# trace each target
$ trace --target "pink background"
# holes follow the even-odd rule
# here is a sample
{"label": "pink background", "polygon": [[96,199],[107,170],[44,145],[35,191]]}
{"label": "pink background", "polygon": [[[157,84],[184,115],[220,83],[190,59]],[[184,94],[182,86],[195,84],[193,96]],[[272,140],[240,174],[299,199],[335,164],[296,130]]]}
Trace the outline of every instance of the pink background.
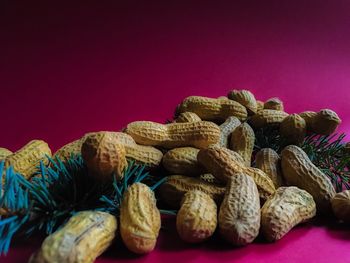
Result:
{"label": "pink background", "polygon": [[[15,150],[33,138],[45,139],[54,150],[88,131],[103,130],[118,130],[133,120],[150,120],[162,122],[171,117],[175,107],[187,95],[199,95],[215,97],[224,95],[232,88],[251,89],[261,101],[277,95],[284,101],[288,113],[329,108],[338,112],[343,121],[340,131],[350,131],[350,117],[347,111],[350,97],[350,2],[335,0],[323,1],[317,0],[267,1],[149,1],[126,3],[122,1],[93,1],[45,3],[1,1],[0,8],[0,87],[1,91],[2,125],[0,132],[0,146]],[[116,259],[128,261],[153,262],[157,260],[172,262],[210,261],[271,262],[350,262],[349,238],[350,231],[347,227],[325,222],[310,224],[298,227],[276,244],[267,244],[261,241],[247,247],[232,249],[216,237],[208,243],[197,246],[184,245],[175,234],[173,220],[167,220],[155,252],[145,257],[136,257],[122,250],[122,244],[115,245],[99,262],[110,262]],[[22,243],[18,242],[8,257],[0,258],[0,262],[24,262],[40,244],[37,239]]]}

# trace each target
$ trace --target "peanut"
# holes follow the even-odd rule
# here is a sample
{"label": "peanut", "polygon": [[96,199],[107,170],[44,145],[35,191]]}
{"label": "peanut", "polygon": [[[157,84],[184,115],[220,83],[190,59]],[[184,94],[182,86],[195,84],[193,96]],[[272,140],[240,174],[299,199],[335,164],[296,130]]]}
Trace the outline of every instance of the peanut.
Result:
{"label": "peanut", "polygon": [[183,100],[183,102],[178,106],[177,113],[188,112],[193,112],[197,114],[202,120],[213,121],[222,121],[226,120],[230,116],[236,116],[239,120],[244,121],[247,117],[247,111],[245,107],[239,103],[235,101],[223,99],[218,99],[196,96],[190,96]]}
{"label": "peanut", "polygon": [[211,122],[202,121],[187,123],[177,123],[163,124],[147,121],[137,121],[129,124],[127,126],[126,132],[138,143],[143,145],[158,146],[166,148],[172,148],[190,146],[197,148],[204,148],[211,144],[215,144],[219,141],[220,135],[220,130],[218,126]]}
{"label": "peanut", "polygon": [[339,219],[349,224],[350,220],[350,190],[343,190],[345,191],[335,194],[331,201],[332,208],[335,216]]}
{"label": "peanut", "polygon": [[304,111],[306,112],[299,113],[299,116],[303,118],[304,119],[306,124],[307,130],[308,130],[312,131],[311,130],[313,120],[317,114],[316,112],[312,111]]}
{"label": "peanut", "polygon": [[11,151],[5,148],[1,148],[0,146],[0,161],[5,160],[6,157],[14,153],[11,152]]}
{"label": "peanut", "polygon": [[272,149],[268,148],[264,148],[259,151],[256,156],[255,163],[256,161],[256,167],[264,172],[270,177],[274,184],[274,185],[277,188],[283,185],[283,179],[280,164],[280,158],[278,154]]}
{"label": "peanut", "polygon": [[281,154],[282,171],[284,178],[289,185],[296,186],[310,193],[313,197],[315,201],[317,206],[317,210],[322,213],[326,213],[331,211],[331,198],[335,195],[335,191],[333,186],[329,178],[314,165],[303,150],[297,146],[291,145],[284,148]]}
{"label": "peanut", "polygon": [[169,205],[175,208],[178,208],[185,193],[189,191],[196,190],[202,191],[208,195],[218,203],[220,203],[224,195],[225,191],[225,187],[217,184],[207,182],[203,180],[196,178],[179,175],[173,175],[168,177],[165,183],[160,186],[159,193],[162,199]]}
{"label": "peanut", "polygon": [[289,115],[285,112],[276,110],[264,109],[262,110],[261,110],[256,114],[252,116],[249,122],[252,127],[255,128],[261,128],[270,125],[278,125]]}
{"label": "peanut", "polygon": [[112,174],[114,173],[117,180],[121,180],[123,176],[123,170],[127,165],[125,149],[111,133],[105,132],[101,132],[88,135],[82,145],[81,150],[82,156],[86,164],[91,175],[99,180],[103,181],[107,181],[112,179]]}
{"label": "peanut", "polygon": [[26,179],[30,179],[36,171],[41,161],[46,165],[49,162],[47,156],[51,157],[51,151],[47,143],[41,140],[32,140],[24,146],[19,150],[12,154],[7,156],[5,160],[5,167],[12,165],[15,171],[23,175]]}
{"label": "peanut", "polygon": [[220,208],[218,221],[220,233],[225,239],[234,245],[242,246],[252,242],[258,236],[260,225],[260,207],[259,194],[256,185],[251,177],[242,173],[238,173],[231,177],[228,182],[225,196]]}
{"label": "peanut", "polygon": [[322,109],[324,110],[320,110],[312,120],[311,125],[311,131],[318,134],[325,135],[329,135],[333,133],[337,128],[341,122],[341,120],[335,112],[331,110],[327,109]]}
{"label": "peanut", "polygon": [[298,145],[302,143],[305,137],[306,133],[306,123],[304,119],[297,114],[292,114],[288,116],[282,121],[282,122],[280,126],[280,133],[281,135],[288,144],[294,144]]}
{"label": "peanut", "polygon": [[190,176],[197,176],[204,172],[203,167],[199,164],[197,160],[197,155],[200,150],[192,147],[182,147],[178,148],[175,148],[167,152],[163,157],[162,161],[163,165],[167,171],[173,174],[182,174]]}
{"label": "peanut", "polygon": [[275,194],[273,195],[266,201],[261,210],[261,225],[262,231],[267,240],[272,241],[279,240],[295,226],[300,223],[305,222],[315,216],[316,212],[316,205],[312,196],[308,192],[292,186],[293,187],[281,187],[277,189]]}
{"label": "peanut", "polygon": [[271,98],[266,101],[265,101],[264,105],[264,109],[270,109],[275,110],[284,111],[284,106],[282,101],[278,98]]}
{"label": "peanut", "polygon": [[257,113],[257,104],[256,100],[254,96],[250,91],[246,90],[233,90],[228,93],[228,98],[234,101],[236,101],[242,105],[245,106],[249,115],[252,115]]}
{"label": "peanut", "polygon": [[184,113],[180,113],[178,117],[175,120],[175,122],[179,123],[190,122],[194,122],[201,121],[201,119],[196,113],[190,112],[182,112]]}
{"label": "peanut", "polygon": [[253,151],[255,140],[255,135],[253,129],[247,123],[243,123],[237,127],[232,133],[230,141],[230,149],[231,149],[241,155],[244,161],[246,166],[251,166],[251,159]]}
{"label": "peanut", "polygon": [[222,182],[226,183],[230,178],[235,176],[238,173],[243,173],[248,175],[252,177],[256,184],[258,188],[260,196],[265,201],[267,197],[274,193],[275,189],[274,185],[272,181],[264,172],[259,169],[245,166],[243,161],[241,157],[236,153],[230,150],[225,148],[215,147],[200,150],[197,157],[199,162],[215,177]]}
{"label": "peanut", "polygon": [[155,247],[160,228],[161,222],[160,213],[156,206],[156,200],[153,192],[147,185],[140,183],[133,183],[124,194],[122,203],[120,209],[120,232],[124,243],[129,250],[135,253],[140,254],[151,252]]}
{"label": "peanut", "polygon": [[29,261],[31,263],[91,263],[110,246],[115,236],[117,228],[117,221],[115,217],[107,213],[94,211],[84,211],[78,213],[71,217],[69,221],[60,229],[45,239],[39,251],[33,255]]}
{"label": "peanut", "polygon": [[215,178],[212,174],[206,173],[205,174],[201,174],[199,177],[199,179],[207,182],[210,183],[218,185],[222,184],[220,182],[220,181]]}
{"label": "peanut", "polygon": [[260,101],[261,100],[257,100],[257,112],[264,109],[264,102]]}
{"label": "peanut", "polygon": [[81,154],[81,148],[85,139],[84,137],[79,139],[78,139],[66,144],[56,151],[53,157],[61,159],[63,161],[67,160],[72,156],[76,155]]}
{"label": "peanut", "polygon": [[212,198],[208,195],[203,192],[196,190],[190,191],[185,194],[182,201],[181,207],[177,214],[176,223],[177,231],[181,239],[187,242],[192,243],[196,243],[204,241],[213,235],[217,225],[217,208],[216,204]]}
{"label": "peanut", "polygon": [[231,116],[232,117],[228,117],[224,123],[219,126],[220,128],[221,134],[220,132],[220,137],[218,145],[222,147],[226,147],[226,149],[229,145],[229,140],[233,131],[241,124],[237,117]]}

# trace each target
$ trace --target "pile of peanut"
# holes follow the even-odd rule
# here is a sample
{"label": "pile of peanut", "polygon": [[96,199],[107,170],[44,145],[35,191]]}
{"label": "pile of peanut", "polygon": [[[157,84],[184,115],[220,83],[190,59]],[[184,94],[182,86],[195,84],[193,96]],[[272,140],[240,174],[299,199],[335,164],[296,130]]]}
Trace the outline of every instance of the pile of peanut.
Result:
{"label": "pile of peanut", "polygon": [[[127,165],[127,160],[132,160],[150,167],[155,170],[160,167],[167,171],[167,179],[157,193],[160,199],[171,207],[177,209],[176,226],[179,237],[186,242],[193,243],[202,242],[210,238],[217,228],[223,239],[235,246],[246,245],[254,241],[260,232],[269,241],[279,240],[298,224],[309,220],[317,215],[335,215],[339,220],[350,221],[350,191],[336,193],[331,182],[325,174],[311,162],[306,153],[299,147],[307,132],[325,135],[333,133],[341,122],[336,113],[328,108],[316,112],[308,111],[297,114],[286,114],[281,100],[273,98],[263,102],[255,99],[254,95],[246,90],[231,90],[227,97],[211,98],[196,96],[187,97],[176,107],[176,117],[172,123],[162,124],[149,121],[138,121],[129,123],[123,132],[92,132],[62,147],[54,155],[64,160],[73,154],[81,154],[88,168],[90,176],[105,182],[111,181],[113,175],[120,181],[123,177],[123,172]],[[106,213],[91,211],[85,211],[73,216],[66,225],[45,240],[40,250],[32,257],[31,262],[91,262],[111,245],[117,230],[117,219]],[[155,247],[161,224],[161,218],[153,191],[145,184],[135,183],[125,192],[120,210],[119,229],[121,237],[126,247],[132,252],[141,254],[151,252]],[[51,155],[50,150],[45,142],[36,140],[31,142],[15,153],[0,148],[0,158],[29,179],[33,174],[33,170],[40,160],[46,160],[45,155]],[[269,126],[275,127],[287,144],[280,154],[269,148],[261,149],[257,154],[253,154],[256,130]]]}

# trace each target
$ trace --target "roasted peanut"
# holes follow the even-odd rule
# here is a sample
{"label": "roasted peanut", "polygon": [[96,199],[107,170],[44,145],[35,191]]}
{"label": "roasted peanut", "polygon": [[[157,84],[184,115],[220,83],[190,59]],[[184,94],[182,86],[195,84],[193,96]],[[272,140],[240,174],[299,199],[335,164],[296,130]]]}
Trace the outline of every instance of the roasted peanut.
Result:
{"label": "roasted peanut", "polygon": [[72,156],[81,154],[81,148],[83,143],[85,139],[85,137],[78,139],[66,144],[56,151],[53,157],[56,159],[57,158],[61,159],[63,161],[67,160]]}
{"label": "roasted peanut", "polygon": [[245,106],[249,115],[252,115],[257,113],[257,104],[256,100],[254,96],[250,91],[246,90],[233,90],[228,93],[228,98],[239,103],[244,106]]}
{"label": "roasted peanut", "polygon": [[327,213],[331,211],[331,198],[335,195],[335,191],[333,186],[329,178],[311,162],[306,153],[299,147],[294,145],[291,145],[284,148],[281,154],[282,171],[284,178],[289,185],[296,186],[310,193],[313,197],[316,203],[317,207],[317,211],[323,213]]}
{"label": "roasted peanut", "polygon": [[246,166],[251,166],[251,161],[255,140],[255,135],[253,129],[247,123],[243,123],[237,127],[232,133],[230,141],[230,149],[231,149],[241,155],[244,161]]}
{"label": "roasted peanut", "polygon": [[290,144],[294,144],[298,145],[302,143],[305,137],[306,133],[306,129],[307,129],[305,120],[297,114],[291,114],[284,119],[280,125],[280,133],[281,135],[284,139],[286,143]]}
{"label": "roasted peanut", "polygon": [[256,185],[251,177],[242,173],[238,173],[231,177],[228,182],[225,196],[220,208],[218,221],[220,233],[226,240],[234,245],[245,245],[252,242],[258,236],[260,225],[260,203],[258,190]]}
{"label": "roasted peanut", "polygon": [[255,164],[256,162],[256,167],[266,173],[266,175],[270,177],[274,184],[274,186],[277,188],[283,185],[283,179],[280,164],[280,158],[278,154],[272,149],[268,148],[264,148],[259,151],[256,155]]}
{"label": "roasted peanut", "polygon": [[311,131],[318,134],[325,135],[329,135],[333,133],[337,128],[341,122],[341,120],[335,112],[331,110],[327,109],[324,109],[319,111],[313,119],[311,123]]}
{"label": "roasted peanut", "polygon": [[0,161],[5,160],[6,157],[14,153],[11,152],[11,151],[5,148],[1,148],[0,146]]}
{"label": "roasted peanut", "polygon": [[312,196],[308,192],[292,186],[293,187],[281,187],[277,189],[274,195],[273,195],[266,201],[261,210],[261,225],[262,231],[267,240],[272,241],[279,240],[295,226],[300,223],[307,221],[316,215],[316,205]]}
{"label": "roasted peanut", "polygon": [[289,115],[285,112],[277,110],[263,109],[264,110],[260,110],[257,114],[253,115],[249,121],[250,125],[254,128],[261,128],[270,125],[278,125]]}
{"label": "roasted peanut", "polygon": [[159,146],[166,148],[172,148],[190,146],[197,148],[204,148],[209,145],[218,143],[220,136],[220,130],[218,126],[211,122],[202,121],[187,123],[177,123],[163,124],[147,121],[138,121],[128,124],[126,131],[137,143],[144,145]]}
{"label": "roasted peanut", "polygon": [[332,208],[335,216],[339,219],[349,224],[350,220],[350,190],[343,190],[345,191],[335,194],[331,201]]}
{"label": "roasted peanut", "polygon": [[264,109],[270,109],[275,110],[284,111],[284,106],[282,101],[278,98],[271,98],[266,101],[265,101],[264,105]]}
{"label": "roasted peanut", "polygon": [[216,184],[216,185],[220,185],[223,183],[219,183],[221,182],[215,178],[212,174],[206,173],[205,174],[201,174],[199,177],[199,179],[200,179],[209,183]]}
{"label": "roasted peanut", "polygon": [[261,100],[257,100],[257,112],[264,109],[264,102],[260,101]]}
{"label": "roasted peanut", "polygon": [[224,123],[220,125],[220,132],[221,130],[220,139],[218,145],[222,147],[229,147],[229,141],[232,133],[241,123],[238,119],[237,117],[231,116],[232,117],[228,117]]}
{"label": "roasted peanut", "polygon": [[182,240],[191,243],[196,243],[204,241],[214,234],[217,224],[217,208],[216,204],[212,198],[208,195],[203,192],[196,190],[190,191],[185,194],[182,201],[181,207],[177,214],[176,223],[177,231]]}
{"label": "roasted peanut", "polygon": [[310,130],[311,132],[312,127],[312,123],[314,119],[317,114],[316,112],[312,111],[307,111],[297,114],[304,119],[306,124],[307,130]]}
{"label": "roasted peanut", "polygon": [[179,123],[190,122],[194,122],[201,121],[201,119],[196,113],[190,112],[184,112],[180,113],[178,117],[175,120],[175,122]]}
{"label": "roasted peanut", "polygon": [[129,250],[135,253],[140,254],[151,252],[155,247],[160,228],[161,222],[160,213],[156,206],[156,200],[153,192],[147,185],[140,183],[133,183],[124,194],[122,203],[120,209],[120,232],[124,243]]}
{"label": "roasted peanut", "polygon": [[107,213],[94,211],[84,211],[78,213],[71,217],[69,221],[60,229],[49,236],[45,239],[39,251],[33,255],[29,261],[31,263],[91,263],[110,246],[115,236],[117,228],[117,221],[115,217]]}

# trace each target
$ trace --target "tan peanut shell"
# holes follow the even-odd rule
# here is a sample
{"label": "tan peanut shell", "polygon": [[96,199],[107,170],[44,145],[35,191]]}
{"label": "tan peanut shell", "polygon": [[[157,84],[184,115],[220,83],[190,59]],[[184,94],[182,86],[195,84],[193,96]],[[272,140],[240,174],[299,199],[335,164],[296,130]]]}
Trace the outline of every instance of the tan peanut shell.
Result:
{"label": "tan peanut shell", "polygon": [[220,135],[220,139],[218,145],[222,147],[229,147],[229,141],[232,133],[241,123],[237,117],[231,116],[232,117],[228,117],[224,123],[219,126],[221,134]]}
{"label": "tan peanut shell", "polygon": [[256,100],[254,96],[250,91],[246,90],[231,90],[228,94],[228,98],[234,101],[236,101],[242,105],[245,106],[249,115],[252,115],[257,113],[257,104]]}
{"label": "tan peanut shell", "polygon": [[281,122],[280,127],[280,133],[281,135],[288,144],[293,144],[298,145],[302,143],[305,137],[307,129],[305,120],[297,114],[292,114],[288,116]]}
{"label": "tan peanut shell", "polygon": [[261,100],[257,100],[257,112],[264,109],[264,102],[260,101]]}
{"label": "tan peanut shell", "polygon": [[117,221],[115,217],[109,213],[94,211],[84,211],[78,213],[71,217],[67,223],[63,227],[47,237],[44,241],[39,251],[33,255],[29,261],[31,263],[91,263],[111,245],[116,234],[117,226]]}
{"label": "tan peanut shell", "polygon": [[225,196],[220,208],[218,219],[220,234],[229,242],[234,245],[242,246],[252,242],[256,238],[259,233],[260,223],[260,203],[258,190],[256,185],[251,177],[242,173],[238,173],[231,177],[228,182]]}
{"label": "tan peanut shell", "polygon": [[333,186],[329,178],[319,169],[314,165],[303,150],[297,146],[291,145],[284,148],[281,154],[281,159],[282,171],[284,178],[289,185],[296,186],[310,193],[313,197],[315,201],[317,206],[317,210],[322,213],[329,213],[331,210],[331,198],[335,195],[335,191]]}
{"label": "tan peanut shell", "polygon": [[341,122],[341,120],[335,112],[329,109],[324,109],[319,111],[313,119],[311,123],[311,130],[314,132],[318,134],[325,135],[329,135],[336,131],[337,128]]}
{"label": "tan peanut shell", "polygon": [[178,117],[175,120],[175,122],[179,123],[190,122],[194,122],[201,121],[201,119],[196,113],[190,112],[184,112],[180,113]]}
{"label": "tan peanut shell", "polygon": [[249,121],[250,125],[254,128],[260,128],[271,125],[278,125],[289,115],[285,112],[276,110],[265,109],[261,110],[257,113],[258,114],[253,115]]}
{"label": "tan peanut shell", "polygon": [[41,161],[46,165],[49,162],[46,156],[51,157],[51,151],[47,143],[41,140],[32,140],[24,146],[19,150],[12,154],[6,157],[5,162],[6,167],[12,165],[15,171],[23,175],[27,179],[31,178],[36,171]]}
{"label": "tan peanut shell", "polygon": [[349,224],[350,220],[350,190],[344,190],[343,192],[337,193],[334,196],[331,201],[332,209],[335,216],[339,219]]}
{"label": "tan peanut shell", "polygon": [[0,161],[5,160],[6,157],[12,154],[14,153],[9,150],[5,148],[0,147]]}
{"label": "tan peanut shell", "polygon": [[212,198],[208,195],[203,192],[196,190],[190,191],[185,194],[182,201],[181,207],[177,214],[176,219],[176,225],[177,231],[181,239],[186,242],[193,243],[198,243],[206,240],[213,235],[217,225],[217,208],[216,204]]}
{"label": "tan peanut shell", "polygon": [[247,123],[243,123],[240,125],[232,132],[230,140],[230,149],[231,149],[241,155],[244,161],[246,166],[251,166],[251,161],[255,140],[255,134],[252,128]]}
{"label": "tan peanut shell", "polygon": [[246,120],[247,116],[247,111],[245,107],[236,101],[210,98],[198,96],[192,96],[185,98],[182,102],[178,107],[177,112],[179,114],[183,112],[193,112],[197,114],[202,120],[213,121],[222,121],[226,120],[230,116],[234,116],[238,118],[238,119],[242,121]]}
{"label": "tan peanut shell", "polygon": [[166,148],[172,148],[190,146],[197,148],[205,148],[212,144],[216,144],[219,140],[220,136],[220,130],[218,126],[211,122],[202,121],[187,123],[179,123],[161,124],[149,121],[137,121],[129,124],[128,123],[126,131],[138,144],[153,146],[160,146]]}
{"label": "tan peanut shell", "polygon": [[65,160],[69,159],[72,156],[76,155],[81,154],[81,148],[83,143],[85,139],[85,137],[78,139],[66,144],[56,151],[53,157],[56,158],[58,158],[64,161]]}
{"label": "tan peanut shell", "polygon": [[256,162],[256,167],[266,173],[266,175],[270,177],[273,182],[275,187],[277,188],[283,185],[283,178],[281,169],[280,164],[280,158],[278,154],[273,149],[269,148],[262,148],[256,155],[255,164]]}
{"label": "tan peanut shell", "polygon": [[90,175],[102,181],[107,181],[112,180],[112,175],[114,174],[117,180],[121,180],[123,176],[123,170],[127,167],[126,154],[124,146],[119,143],[115,136],[108,132],[99,132],[88,135],[82,145],[81,150],[82,156],[88,168]]}
{"label": "tan peanut shell", "polygon": [[204,181],[209,183],[218,185],[222,185],[222,183],[211,174],[207,173],[203,174],[202,173],[199,177],[199,179],[200,179]]}
{"label": "tan peanut shell", "polygon": [[133,183],[124,194],[122,203],[120,209],[120,232],[124,243],[129,250],[138,254],[143,254],[151,252],[154,248],[156,244],[161,224],[160,212],[156,206],[156,200],[153,192],[147,185],[140,183]]}
{"label": "tan peanut shell", "polygon": [[247,175],[252,177],[259,190],[260,197],[264,200],[269,196],[275,192],[275,188],[273,182],[264,172],[259,169],[250,167],[246,167],[243,162],[241,157],[236,153],[230,150],[225,148],[215,147],[200,150],[197,157],[199,162],[214,176],[219,180],[226,183],[230,178],[235,176],[238,173],[243,173]]}
{"label": "tan peanut shell", "polygon": [[293,186],[289,187],[281,187],[277,189],[275,194],[273,195],[266,201],[261,210],[261,229],[266,239],[270,241],[275,241],[281,239],[286,234],[295,226],[300,223],[305,222],[312,218],[316,215],[316,205],[311,195],[306,191]]}
{"label": "tan peanut shell", "polygon": [[284,111],[284,106],[282,101],[278,98],[271,98],[266,101],[265,101],[264,105],[264,109],[270,109],[275,110]]}
{"label": "tan peanut shell", "polygon": [[312,111],[306,111],[299,113],[299,116],[303,118],[305,120],[307,128],[307,130],[311,130],[312,128],[312,123],[314,119],[317,114],[316,112]]}
{"label": "tan peanut shell", "polygon": [[199,190],[205,193],[218,203],[220,203],[224,195],[225,191],[225,187],[223,186],[205,181],[198,178],[184,176],[182,175],[173,175],[168,177],[165,183],[160,186],[159,191],[160,196],[166,203],[172,207],[176,208],[180,207],[180,204],[183,197],[188,191]]}
{"label": "tan peanut shell", "polygon": [[199,164],[197,160],[197,156],[199,149],[191,147],[182,147],[176,148],[170,150],[164,154],[163,158],[162,163],[165,169],[169,172],[173,174],[181,174],[191,176],[197,176],[203,173],[204,171],[203,167]]}

